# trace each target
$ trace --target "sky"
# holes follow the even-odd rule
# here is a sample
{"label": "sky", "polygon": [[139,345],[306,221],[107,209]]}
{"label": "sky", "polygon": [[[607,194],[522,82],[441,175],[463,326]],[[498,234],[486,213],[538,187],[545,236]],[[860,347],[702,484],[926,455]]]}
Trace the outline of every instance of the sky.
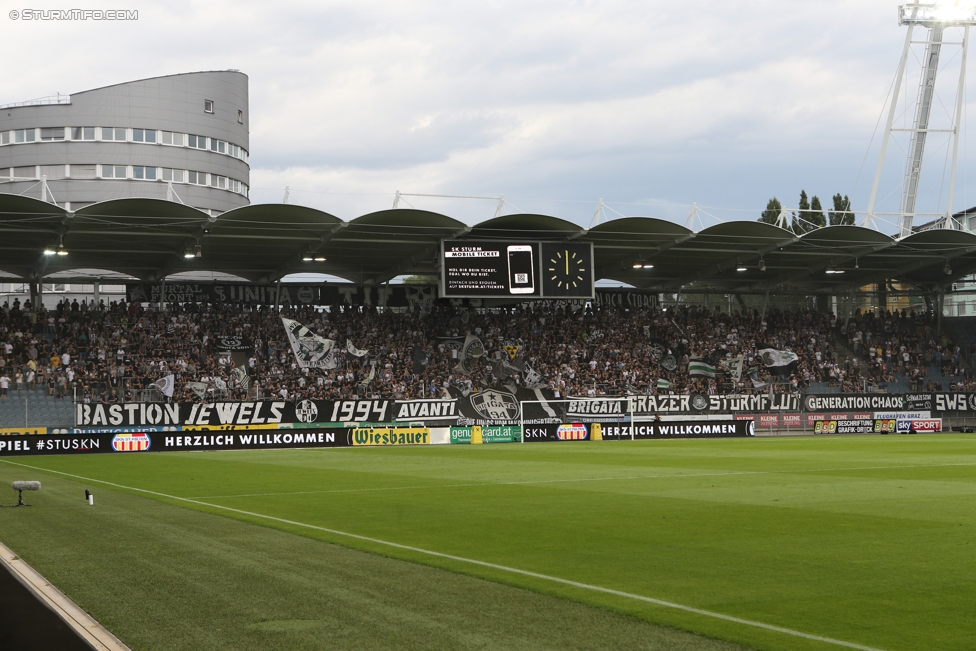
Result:
{"label": "sky", "polygon": [[[505,197],[504,213],[545,213],[588,226],[602,198],[606,218],[641,215],[685,223],[693,203],[701,207],[694,229],[731,219],[756,219],[771,196],[794,208],[801,189],[828,204],[833,193],[850,194],[855,211],[866,207],[877,160],[885,107],[907,30],[896,23],[897,2],[870,0],[770,1],[540,0],[464,2],[330,1],[98,3],[13,0],[0,15],[0,54],[6,62],[0,104],[167,74],[236,68],[249,75],[251,201],[280,202],[288,185],[291,200],[348,219],[393,206],[395,193]],[[946,210],[946,138],[931,134],[919,210]],[[401,205],[433,210],[473,223],[494,216],[499,200],[404,196]],[[137,9],[135,21],[29,21],[11,19],[9,11],[28,9]],[[877,210],[898,211],[907,140],[890,146]],[[964,128],[954,209],[976,204],[976,155]],[[958,48],[945,47],[943,57],[948,94],[940,95],[936,112],[944,116],[953,105]],[[906,81],[904,95],[913,100],[918,82]],[[903,109],[899,124],[912,117]]]}

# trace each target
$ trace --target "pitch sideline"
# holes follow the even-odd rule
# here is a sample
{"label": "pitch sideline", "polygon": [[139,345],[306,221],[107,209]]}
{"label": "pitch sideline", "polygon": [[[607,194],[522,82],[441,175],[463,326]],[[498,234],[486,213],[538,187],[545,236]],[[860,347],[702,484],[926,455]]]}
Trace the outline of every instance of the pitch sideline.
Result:
{"label": "pitch sideline", "polygon": [[483,561],[452,555],[361,535],[243,510],[139,488],[11,461],[0,458],[6,464],[59,475],[89,482],[199,505],[298,527],[305,528],[430,556],[483,567],[587,590],[612,595],[721,620],[797,637],[861,651],[885,651],[881,649],[742,618],[631,593]]}

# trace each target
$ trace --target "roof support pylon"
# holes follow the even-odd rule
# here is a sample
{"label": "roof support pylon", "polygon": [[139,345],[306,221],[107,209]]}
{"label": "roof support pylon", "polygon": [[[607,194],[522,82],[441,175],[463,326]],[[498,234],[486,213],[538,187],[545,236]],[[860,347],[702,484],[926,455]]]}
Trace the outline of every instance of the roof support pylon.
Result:
{"label": "roof support pylon", "polygon": [[593,228],[594,226],[599,224],[604,221],[609,221],[606,217],[604,206],[604,202],[601,197],[598,202],[597,206],[590,224],[589,228]]}
{"label": "roof support pylon", "polygon": [[694,230],[695,219],[698,214],[699,210],[696,202],[693,202],[692,206],[688,215],[688,217],[685,223],[685,227],[690,230]]}
{"label": "roof support pylon", "polygon": [[502,213],[505,203],[504,195],[500,195],[498,199],[498,203],[494,214],[494,218],[499,217]]}

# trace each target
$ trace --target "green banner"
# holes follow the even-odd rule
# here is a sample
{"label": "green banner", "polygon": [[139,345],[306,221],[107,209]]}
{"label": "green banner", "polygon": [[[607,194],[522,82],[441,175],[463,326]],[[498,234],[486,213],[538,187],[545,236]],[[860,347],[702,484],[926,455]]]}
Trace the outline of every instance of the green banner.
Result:
{"label": "green banner", "polygon": [[[482,426],[482,435],[483,443],[501,443],[520,442],[521,438],[520,426],[515,425],[513,426]],[[472,427],[450,427],[450,444],[471,444]]]}

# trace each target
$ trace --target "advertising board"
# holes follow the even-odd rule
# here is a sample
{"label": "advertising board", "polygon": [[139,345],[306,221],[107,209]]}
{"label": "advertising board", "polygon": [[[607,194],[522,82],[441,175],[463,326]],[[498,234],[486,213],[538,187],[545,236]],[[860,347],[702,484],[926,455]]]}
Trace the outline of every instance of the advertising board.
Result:
{"label": "advertising board", "polygon": [[907,419],[897,419],[897,433],[942,432],[942,419],[938,418],[916,419],[911,418]]}
{"label": "advertising board", "polygon": [[390,446],[425,445],[430,443],[430,430],[425,427],[370,427],[366,428],[352,428],[351,433],[351,445],[356,446]]}
{"label": "advertising board", "polygon": [[755,421],[748,419],[732,419],[723,421],[678,421],[638,423],[633,425],[616,422],[599,423],[603,440],[625,440],[685,438],[721,438],[753,436],[755,432]]}
{"label": "advertising board", "polygon": [[76,435],[51,434],[38,436],[5,437],[0,440],[0,456],[20,456],[78,454],[136,454],[168,451],[239,450],[289,448],[340,447],[352,445],[349,429],[309,429],[293,431],[197,433],[192,434],[180,432],[123,432]]}
{"label": "advertising board", "polygon": [[75,405],[75,427],[127,427],[131,428],[160,427],[205,427],[216,429],[224,426],[237,427],[300,423],[389,422],[392,418],[393,400],[341,400],[335,401],[305,400],[297,401],[259,401],[198,403],[151,403],[137,402],[122,404],[80,403]]}
{"label": "advertising board", "polygon": [[582,242],[532,242],[443,240],[441,250],[442,275],[438,295],[447,298],[568,298],[591,299],[594,295],[593,245]]}
{"label": "advertising board", "polygon": [[863,434],[876,433],[881,434],[894,433],[896,429],[896,419],[826,419],[814,421],[814,434]]}
{"label": "advertising board", "polygon": [[[482,436],[482,442],[486,444],[495,443],[503,443],[520,442],[521,438],[521,430],[519,426],[481,426]],[[470,444],[472,435],[472,427],[450,427],[450,444]]]}

